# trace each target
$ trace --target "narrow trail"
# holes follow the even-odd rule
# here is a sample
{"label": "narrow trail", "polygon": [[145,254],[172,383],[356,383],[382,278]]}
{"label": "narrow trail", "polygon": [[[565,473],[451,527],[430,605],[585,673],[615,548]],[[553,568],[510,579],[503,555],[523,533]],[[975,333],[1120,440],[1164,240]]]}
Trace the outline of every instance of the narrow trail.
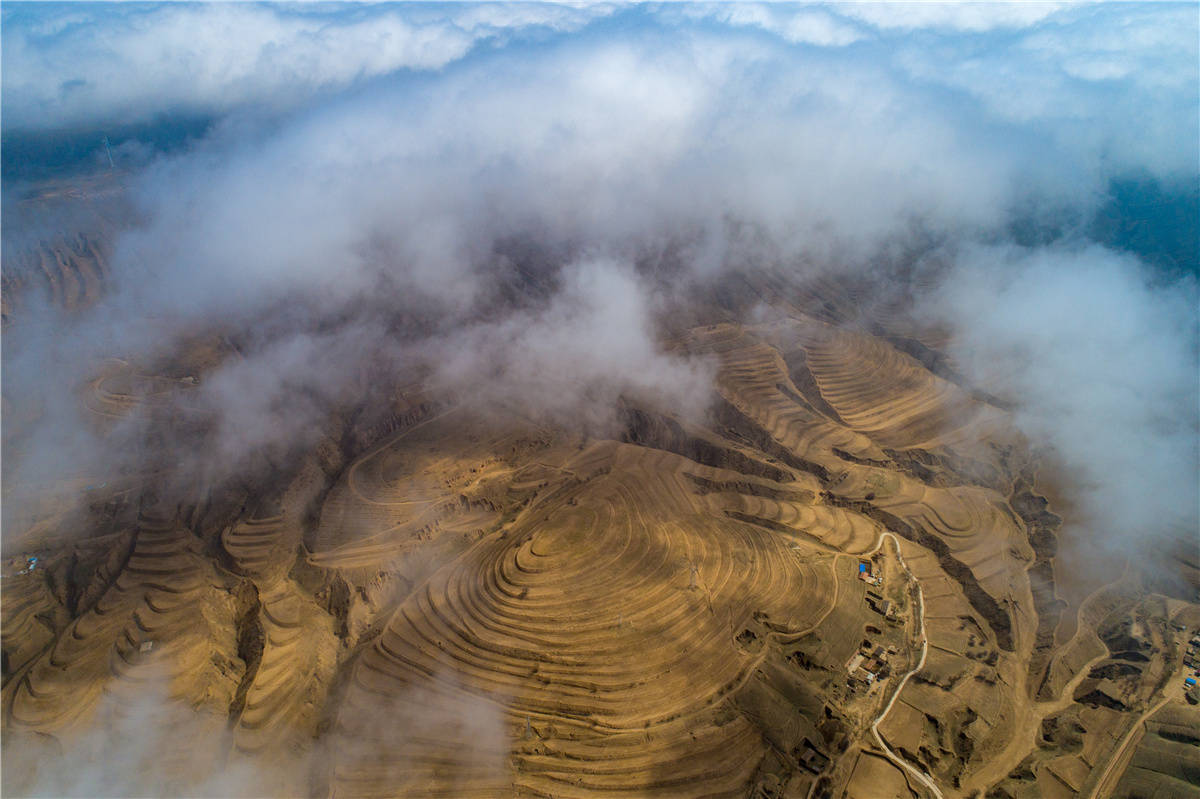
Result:
{"label": "narrow trail", "polygon": [[891,698],[870,727],[877,743],[889,760],[902,768],[928,789],[936,799],[943,799],[943,795],[929,775],[898,756],[885,742],[878,730],[879,724],[883,722],[902,692],[909,679],[923,668],[928,650],[928,641],[925,630],[925,612],[923,592],[919,582],[907,566],[901,554],[899,540],[892,532],[883,532],[875,548],[863,556],[868,557],[880,549],[885,539],[891,538],[896,549],[896,556],[901,566],[916,586],[919,612],[919,631],[921,642],[921,652],[917,664],[901,678]]}
{"label": "narrow trail", "polygon": [[413,432],[454,412],[458,408],[452,408],[423,420],[389,437],[353,462],[350,466],[347,473],[347,487],[353,496],[364,504],[388,507],[407,505],[426,505],[433,504],[433,500],[408,500],[382,501],[373,499],[365,495],[357,484],[356,475],[360,467]]}
{"label": "narrow trail", "polygon": [[[1092,668],[1109,657],[1106,651],[1085,663],[1064,687],[1057,698],[1033,702],[1023,701],[1019,710],[1020,719],[1016,724],[1017,731],[1009,740],[1008,744],[982,768],[971,775],[961,786],[965,794],[972,789],[985,790],[1004,778],[1035,748],[1043,719],[1062,711],[1074,703],[1074,691],[1088,675]],[[1023,684],[1017,695],[1024,696]]]}
{"label": "narrow trail", "polygon": [[807,634],[821,625],[837,605],[840,598],[841,590],[841,581],[839,577],[840,572],[837,567],[839,562],[842,557],[849,557],[853,560],[854,556],[849,556],[840,554],[833,557],[830,561],[830,567],[831,575],[834,585],[834,596],[832,602],[810,626],[808,630],[803,632],[802,635]]}
{"label": "narrow trail", "polygon": [[[1074,703],[1074,692],[1095,666],[1107,658],[1110,653],[1106,650],[1087,661],[1060,690],[1057,697],[1040,701],[1028,700],[1022,702],[1018,711],[1020,719],[1016,724],[1018,730],[1001,752],[989,759],[989,763],[971,775],[961,786],[964,793],[974,790],[985,790],[1008,775],[1036,747],[1036,740],[1042,721],[1047,717],[1062,711]],[[1131,565],[1127,559],[1121,575],[1117,580],[1097,587],[1080,601],[1075,611],[1077,615],[1077,628],[1069,640],[1056,647],[1058,652],[1068,651],[1079,638],[1089,634],[1081,622],[1088,609],[1101,595],[1126,578]],[[1023,681],[1017,696],[1025,696],[1025,686]]]}
{"label": "narrow trail", "polygon": [[[1170,697],[1164,697],[1141,714],[1125,733],[1097,781],[1096,781],[1085,799],[1096,799],[1110,795],[1115,787],[1107,785],[1113,777],[1113,770],[1124,758],[1125,753],[1135,736],[1142,728],[1146,721],[1170,701]],[[1119,779],[1121,771],[1115,776]]]}

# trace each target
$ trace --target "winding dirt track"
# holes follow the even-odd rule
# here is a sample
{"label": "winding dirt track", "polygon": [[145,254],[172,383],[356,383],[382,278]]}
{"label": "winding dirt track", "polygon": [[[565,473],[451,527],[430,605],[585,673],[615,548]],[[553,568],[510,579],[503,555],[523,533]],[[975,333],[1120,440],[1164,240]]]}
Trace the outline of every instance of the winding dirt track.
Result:
{"label": "winding dirt track", "polygon": [[[1107,658],[1108,654],[1105,649],[1077,668],[1068,682],[1061,688],[1057,697],[1041,701],[1023,703],[1020,710],[1021,718],[1017,725],[1017,732],[1002,751],[998,752],[976,773],[971,776],[970,786],[986,787],[994,784],[1017,767],[1018,763],[1034,750],[1040,725],[1044,719],[1062,711],[1074,704],[1074,691],[1090,673],[1092,668]],[[1099,586],[1081,602],[1078,612],[1081,618],[1112,586]],[[1067,650],[1085,635],[1093,635],[1090,626],[1080,625],[1073,636],[1061,649]],[[1127,562],[1121,580],[1125,580],[1130,569]]]}
{"label": "winding dirt track", "polygon": [[1109,796],[1116,787],[1115,782],[1121,777],[1121,771],[1114,771],[1123,760],[1126,752],[1136,735],[1142,728],[1146,721],[1156,713],[1170,701],[1169,697],[1164,697],[1145,711],[1133,722],[1125,733],[1094,784],[1086,799],[1098,799],[1102,797]]}
{"label": "winding dirt track", "polygon": [[871,725],[871,729],[877,743],[889,759],[913,776],[918,782],[927,787],[937,799],[942,799],[942,794],[930,776],[901,758],[888,746],[879,732],[878,726],[886,717],[899,697],[909,679],[924,667],[928,649],[928,641],[925,631],[925,611],[923,591],[906,564],[900,551],[899,540],[891,533],[883,533],[877,548],[882,546],[884,539],[890,539],[895,547],[898,561],[917,586],[919,627],[921,643],[920,656],[915,666],[901,677],[889,701]]}

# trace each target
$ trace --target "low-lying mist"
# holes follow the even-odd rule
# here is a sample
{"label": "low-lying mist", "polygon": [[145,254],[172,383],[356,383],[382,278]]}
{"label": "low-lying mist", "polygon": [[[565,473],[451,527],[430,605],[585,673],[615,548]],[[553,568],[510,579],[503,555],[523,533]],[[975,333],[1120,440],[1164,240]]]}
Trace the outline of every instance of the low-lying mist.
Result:
{"label": "low-lying mist", "polygon": [[[178,397],[206,419],[206,445],[177,454],[174,471],[216,479],[313,439],[330,409],[413,374],[462,401],[504,405],[558,424],[604,425],[622,394],[638,394],[685,414],[703,414],[712,388],[711,365],[678,355],[663,335],[678,300],[739,270],[771,269],[795,278],[827,271],[871,279],[880,296],[915,295],[923,319],[952,328],[951,355],[975,384],[1014,403],[1019,425],[1060,458],[1086,523],[1118,543],[1197,523],[1197,345],[1195,248],[1171,269],[1096,241],[1094,221],[1110,200],[1112,182],[1132,176],[1188,202],[1197,183],[1194,6],[1047,8],[1035,15],[977,6],[905,22],[883,8],[501,8],[304,10],[218,6],[76,12],[77,18],[5,10],[5,135],[104,127],[173,113],[211,116],[212,123],[186,146],[132,156],[118,178],[131,209],[113,240],[108,291],[94,306],[67,316],[27,295],[14,310],[4,339],[5,414],[23,424],[4,464],[8,485],[145,464],[144,437],[135,418],[103,438],[80,418],[78,396],[106,356],[151,363],[191,337],[216,331],[236,341],[238,350]],[[903,285],[899,268],[935,255],[946,265],[934,287]],[[194,44],[179,60],[151,34],[185,31]],[[126,45],[105,49],[97,30]],[[5,185],[9,205],[25,186]],[[1195,227],[1171,234],[1195,243]],[[6,223],[6,241],[23,233]]]}
{"label": "low-lying mist", "polygon": [[[945,331],[946,353],[972,386],[1000,399],[1047,465],[1071,527],[1111,561],[1173,539],[1197,540],[1200,427],[1196,200],[1200,186],[1197,5],[962,4],[592,6],[490,5],[321,6],[5,4],[3,14],[4,217],[3,458],[5,556],[12,554],[47,490],[129,479],[181,497],[281,468],[324,436],[331,416],[387,403],[416,384],[440,400],[596,435],[618,435],[618,407],[629,398],[684,417],[703,417],[715,399],[715,365],[679,347],[680,329],[729,317],[719,289],[739,275],[768,271],[789,289],[826,274],[868,285],[863,310],[900,301],[923,328]],[[59,742],[6,740],[5,767],[37,795],[262,795],[321,766],[323,741],[294,774],[231,762],[216,775],[195,765],[221,761],[225,718],[181,705],[156,686],[136,702],[101,701],[96,726],[63,743],[81,756],[64,769]],[[504,718],[495,707],[415,693],[361,721],[361,762],[402,776],[423,725],[462,738],[484,766],[503,760]],[[66,312],[21,271],[20,253],[80,232],[107,242],[104,289],[93,304]],[[96,382],[121,372],[163,375],[153,400],[101,426],[83,407]],[[215,749],[181,755],[172,733]]]}

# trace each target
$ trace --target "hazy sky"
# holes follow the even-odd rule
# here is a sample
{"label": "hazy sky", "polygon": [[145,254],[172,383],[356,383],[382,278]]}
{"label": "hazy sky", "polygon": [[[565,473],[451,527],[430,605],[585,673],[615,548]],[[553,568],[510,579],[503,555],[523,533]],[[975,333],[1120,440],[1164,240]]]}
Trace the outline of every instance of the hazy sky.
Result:
{"label": "hazy sky", "polygon": [[[1092,522],[1128,532],[1151,504],[1158,525],[1194,524],[1196,513],[1196,233],[1159,224],[1168,211],[1195,209],[1198,176],[1198,9],[1193,3],[969,5],[491,5],[5,4],[3,8],[3,120],[6,206],[26,175],[105,167],[101,138],[108,135],[138,220],[115,239],[113,291],[95,310],[68,319],[17,319],[5,339],[6,397],[60,397],[104,355],[151,350],[173,332],[218,320],[258,330],[246,360],[206,379],[199,400],[223,411],[218,453],[235,464],[241,450],[292,441],[314,428],[324,400],[337,401],[362,363],[427,364],[439,386],[519,403],[559,419],[605,413],[622,392],[642,392],[680,407],[701,408],[712,366],[664,352],[655,335],[657,314],[683,284],[756,263],[797,270],[802,262],[880,276],[882,257],[920,242],[951,264],[926,313],[960,331],[954,353],[975,381],[1017,400],[1019,421],[1058,452],[1079,479]],[[1116,186],[1163,200],[1160,217],[1110,223]],[[62,407],[44,444],[48,463],[79,440]],[[634,267],[670,249],[686,269],[670,280]],[[420,338],[399,340],[389,325],[395,315],[422,319]],[[519,275],[537,290],[515,298],[504,291]],[[24,229],[9,222],[5,239],[19,240]]]}

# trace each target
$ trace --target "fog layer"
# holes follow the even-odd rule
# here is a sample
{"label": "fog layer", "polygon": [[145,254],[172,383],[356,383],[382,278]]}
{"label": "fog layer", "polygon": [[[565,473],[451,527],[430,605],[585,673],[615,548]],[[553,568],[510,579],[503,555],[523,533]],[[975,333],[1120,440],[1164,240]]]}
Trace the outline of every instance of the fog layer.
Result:
{"label": "fog layer", "polygon": [[5,336],[5,396],[13,409],[39,408],[43,420],[6,479],[49,478],[62,466],[114,457],[111,448],[88,443],[70,398],[104,355],[151,356],[185,333],[222,326],[250,332],[250,349],[206,377],[188,399],[217,417],[209,470],[301,442],[331,404],[349,400],[367,367],[385,376],[417,365],[442,389],[560,421],[605,419],[623,394],[641,393],[688,413],[702,413],[711,389],[709,365],[672,354],[660,336],[663,308],[684,289],[741,269],[836,270],[871,278],[887,293],[898,259],[948,252],[950,267],[920,306],[928,321],[952,325],[954,355],[973,382],[1015,403],[1018,422],[1066,463],[1086,523],[1117,539],[1196,523],[1196,263],[1175,264],[1172,273],[1091,240],[1089,227],[1117,179],[1135,178],[1187,199],[1197,184],[1197,11],[1194,5],[1026,7],[973,5],[949,8],[688,6],[571,9],[540,6],[318,8],[212,6],[4,10],[4,115],[6,136],[94,130],[188,112],[211,120],[201,136],[169,154],[142,153],[124,180],[135,220],[115,240],[110,291],[97,306],[66,321],[30,301]]}

